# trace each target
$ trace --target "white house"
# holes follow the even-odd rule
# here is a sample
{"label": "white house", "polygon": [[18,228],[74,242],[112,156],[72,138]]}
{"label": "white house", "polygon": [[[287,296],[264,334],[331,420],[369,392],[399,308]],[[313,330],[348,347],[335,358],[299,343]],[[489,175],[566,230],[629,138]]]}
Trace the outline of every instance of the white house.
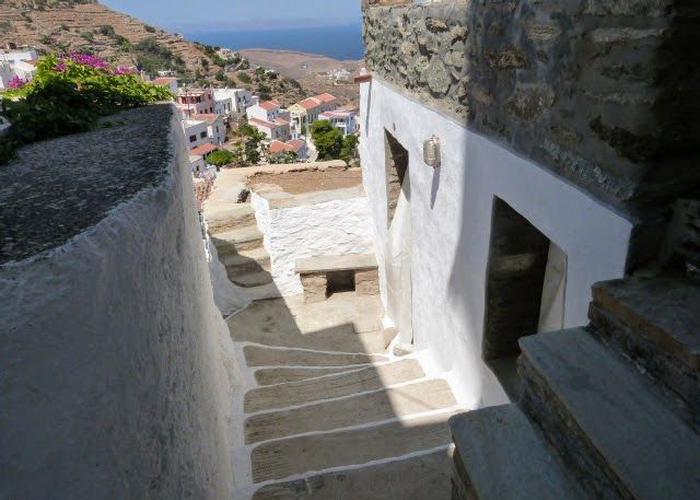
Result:
{"label": "white house", "polygon": [[151,83],[155,85],[161,86],[168,87],[173,94],[177,94],[178,90],[178,79],[174,77],[168,76],[163,76],[154,79]]}
{"label": "white house", "polygon": [[201,115],[194,115],[192,119],[202,121],[207,124],[207,132],[212,144],[221,145],[226,141],[226,125],[223,115],[213,114],[203,114]]}
{"label": "white house", "polygon": [[215,89],[214,94],[215,100],[220,100],[230,98],[232,102],[232,112],[240,114],[245,113],[248,108],[255,105],[260,101],[255,98],[250,91],[243,89],[236,89],[224,88],[222,89]]}
{"label": "white house", "polygon": [[329,111],[319,114],[319,120],[327,120],[342,131],[344,135],[355,134],[359,129],[358,115],[359,111],[357,108],[350,108],[346,109],[340,109],[333,111]]}
{"label": "white house", "polygon": [[269,101],[265,101],[250,107],[246,111],[246,115],[249,120],[254,118],[265,121],[272,122],[283,114],[283,111],[279,102],[275,100],[271,100]]}
{"label": "white house", "polygon": [[273,140],[287,141],[291,138],[289,121],[280,118],[276,118],[272,121],[263,120],[258,118],[253,117],[248,119],[248,123],[264,134],[268,139]]}
{"label": "white house", "polygon": [[211,143],[211,138],[209,137],[208,124],[205,120],[197,120],[187,119],[182,121],[182,126],[185,134],[186,142],[190,150],[202,145]]}
{"label": "white house", "polygon": [[230,97],[217,97],[216,92],[215,93],[215,101],[214,112],[219,115],[223,115],[227,118],[231,116],[234,111],[233,103],[233,99]]}
{"label": "white house", "polygon": [[26,62],[36,61],[38,57],[36,50],[27,48],[27,49],[12,50],[6,51],[0,51],[0,61],[9,62],[15,64],[23,61]]}
{"label": "white house", "polygon": [[0,89],[5,89],[7,87],[14,77],[14,73],[13,68],[11,63],[3,61],[0,61]]}
{"label": "white house", "polygon": [[338,106],[338,102],[336,97],[328,93],[324,93],[316,96],[305,99],[291,106],[290,111],[291,130],[295,139],[307,133],[307,129],[314,121],[318,120],[320,114],[327,111],[335,110]]}

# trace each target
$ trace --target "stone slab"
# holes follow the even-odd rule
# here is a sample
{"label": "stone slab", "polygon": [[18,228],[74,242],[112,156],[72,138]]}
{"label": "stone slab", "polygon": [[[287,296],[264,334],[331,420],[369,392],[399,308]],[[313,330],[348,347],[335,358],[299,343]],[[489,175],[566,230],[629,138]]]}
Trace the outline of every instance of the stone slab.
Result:
{"label": "stone slab", "polygon": [[215,208],[205,211],[208,229],[211,234],[215,234],[233,230],[237,228],[256,224],[255,212],[251,205],[246,203],[236,204],[232,203],[225,206]]}
{"label": "stone slab", "polygon": [[371,393],[309,405],[299,408],[256,415],[248,418],[245,423],[245,436],[247,444],[309,432],[330,430],[385,420],[397,417],[443,409],[456,405],[456,401],[446,381],[442,380],[429,380]]}
{"label": "stone slab", "polygon": [[254,346],[245,346],[244,353],[248,366],[326,366],[357,365],[387,361],[390,359],[384,356],[364,354],[339,354],[286,349],[276,349]]}
{"label": "stone slab", "polygon": [[254,449],[251,456],[254,482],[286,478],[292,475],[333,467],[364,464],[370,461],[395,457],[423,450],[427,450],[451,443],[447,423],[448,413],[406,422],[397,422],[361,429],[296,437],[262,444]]}
{"label": "stone slab", "polygon": [[380,291],[379,286],[379,279],[378,270],[375,269],[371,270],[359,270],[355,272],[355,290],[358,295],[379,295]]}
{"label": "stone slab", "polygon": [[687,426],[655,389],[650,381],[596,340],[584,328],[542,334],[521,339],[521,372],[526,380],[524,398],[544,398],[540,407],[527,412],[548,429],[556,427],[577,438],[574,443],[566,435],[561,441],[552,432],[550,441],[557,447],[569,442],[576,449],[567,451],[575,456],[584,454],[594,461],[581,474],[588,477],[605,476],[619,490],[634,498],[700,498],[700,437]]}
{"label": "stone slab", "polygon": [[[251,225],[217,234],[212,236],[212,241],[218,249],[227,249],[236,251],[249,250],[262,246],[263,239],[263,235],[255,225]],[[219,252],[223,254],[224,252]]]}
{"label": "stone slab", "polygon": [[256,370],[254,374],[257,383],[262,386],[267,386],[271,385],[298,381],[336,373],[340,373],[356,369],[344,367],[345,368],[319,368],[315,369],[311,368],[264,368]]}
{"label": "stone slab", "polygon": [[594,304],[609,313],[631,329],[655,343],[659,348],[671,354],[696,372],[700,372],[700,287],[682,279],[671,277],[658,277],[650,280],[632,279],[610,281],[596,284],[593,288]]}
{"label": "stone slab", "polygon": [[585,498],[576,483],[569,478],[564,468],[539,435],[522,411],[512,404],[478,410],[452,417],[449,422],[457,452],[455,459],[462,462],[456,467],[459,475],[464,471],[467,477],[453,478],[463,483],[465,491],[477,498],[507,500],[553,500]]}
{"label": "stone slab", "polygon": [[408,359],[376,367],[369,367],[357,371],[331,376],[316,380],[293,382],[277,386],[255,389],[246,393],[244,400],[244,412],[253,412],[287,407],[315,401],[351,395],[357,393],[380,389],[386,386],[414,380],[426,376],[417,360]]}
{"label": "stone slab", "polygon": [[[378,297],[372,296],[359,297],[353,292],[347,293],[336,293],[323,302],[308,304],[304,303],[303,295],[289,296],[282,299],[257,301],[229,321],[229,327],[232,338],[237,341],[245,341],[272,346],[289,347],[356,353],[385,353],[381,334],[383,307]],[[247,289],[248,294],[254,289]]]}
{"label": "stone slab", "polygon": [[250,288],[272,283],[273,281],[272,275],[266,271],[258,271],[248,272],[240,274],[230,270],[227,267],[227,273],[230,279],[236,284],[244,288]]}
{"label": "stone slab", "polygon": [[305,302],[311,304],[325,301],[327,297],[327,277],[322,274],[314,274],[310,275],[301,275],[301,281],[304,291],[304,296]]}
{"label": "stone slab", "polygon": [[450,500],[450,488],[449,473],[450,459],[448,451],[440,451],[430,454],[383,464],[317,475],[291,482],[274,484],[263,487],[254,494],[253,500],[328,500],[333,499],[372,500]]}
{"label": "stone slab", "polygon": [[374,254],[354,254],[350,255],[330,256],[329,255],[300,259],[296,260],[296,272],[301,274],[318,273],[324,273],[332,271],[364,270],[377,268],[377,262]]}
{"label": "stone slab", "polygon": [[271,267],[271,260],[268,252],[263,246],[255,249],[243,251],[235,254],[223,256],[220,260],[230,274],[232,272],[241,273],[264,270],[270,271]]}

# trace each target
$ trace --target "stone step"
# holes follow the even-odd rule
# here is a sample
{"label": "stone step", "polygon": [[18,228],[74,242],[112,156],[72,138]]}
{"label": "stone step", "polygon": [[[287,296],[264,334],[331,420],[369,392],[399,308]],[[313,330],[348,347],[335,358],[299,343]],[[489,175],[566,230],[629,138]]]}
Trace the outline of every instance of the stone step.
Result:
{"label": "stone step", "polygon": [[251,225],[213,235],[212,236],[212,241],[216,247],[220,257],[235,254],[244,251],[259,248],[263,246],[263,234],[258,230],[257,226]]}
{"label": "stone step", "polygon": [[253,478],[254,483],[271,480],[282,479],[297,474],[336,467],[365,464],[371,461],[396,457],[420,451],[433,449],[451,443],[447,422],[450,412],[404,422],[395,422],[366,428],[294,437],[261,444],[253,450],[251,455]]}
{"label": "stone step", "polygon": [[352,395],[357,393],[378,390],[386,386],[406,382],[426,376],[417,360],[408,359],[376,367],[369,367],[353,372],[340,374],[309,381],[292,382],[275,386],[251,390],[245,395],[244,412],[253,412],[287,407],[315,401]]}
{"label": "stone step", "polygon": [[272,276],[268,271],[249,272],[241,274],[236,274],[229,272],[227,268],[227,273],[231,281],[237,285],[246,288],[257,287],[274,282]]}
{"label": "stone step", "polygon": [[356,368],[341,367],[341,368],[268,368],[258,369],[254,374],[257,383],[262,386],[267,386],[276,384],[292,382],[309,379],[336,373],[346,372],[349,370],[355,370]]}
{"label": "stone step", "polygon": [[626,279],[596,284],[593,288],[593,301],[590,307],[590,317],[596,332],[608,342],[639,364],[655,378],[681,398],[696,422],[700,421],[700,314],[700,288],[684,280],[671,277],[659,277],[652,280]]}
{"label": "stone step", "polygon": [[447,381],[437,379],[425,381],[335,400],[326,401],[297,408],[260,414],[249,417],[245,423],[245,439],[247,444],[310,432],[323,431],[371,423],[414,414],[444,409],[457,405]]}
{"label": "stone step", "polygon": [[276,284],[273,282],[267,284],[256,287],[251,287],[246,289],[246,292],[253,301],[257,301],[275,299],[282,297],[282,295]]}
{"label": "stone step", "polygon": [[449,421],[456,448],[454,460],[455,487],[460,493],[455,500],[472,498],[510,500],[552,500],[585,498],[577,484],[572,480],[554,452],[549,448],[527,418],[517,406],[507,405],[478,410],[454,416]]}
{"label": "stone step", "polygon": [[252,367],[258,366],[317,367],[328,367],[353,366],[388,361],[388,357],[379,355],[367,354],[330,353],[290,349],[278,349],[256,346],[245,346],[244,353],[247,364]]}
{"label": "stone step", "polygon": [[289,482],[271,484],[260,489],[253,495],[253,500],[329,500],[333,499],[372,500],[450,500],[450,479],[449,475],[450,461],[449,453],[445,450],[381,464],[315,475],[307,478]]}
{"label": "stone step", "polygon": [[700,437],[671,409],[654,384],[626,362],[591,336],[586,330],[580,328],[542,334],[521,339],[520,371],[524,380],[521,405],[531,419],[536,421],[569,468],[586,490],[607,499],[612,491],[626,498],[652,499],[700,498]]}
{"label": "stone step", "polygon": [[224,208],[213,210],[206,210],[205,213],[209,232],[213,235],[225,232],[246,226],[256,225],[255,211],[250,204],[242,203],[240,204],[232,204]]}
{"label": "stone step", "polygon": [[262,271],[271,271],[271,266],[270,255],[264,247],[261,247],[251,250],[242,251],[238,253],[226,256],[220,259],[222,263],[225,267],[229,275],[241,274],[249,272]]}

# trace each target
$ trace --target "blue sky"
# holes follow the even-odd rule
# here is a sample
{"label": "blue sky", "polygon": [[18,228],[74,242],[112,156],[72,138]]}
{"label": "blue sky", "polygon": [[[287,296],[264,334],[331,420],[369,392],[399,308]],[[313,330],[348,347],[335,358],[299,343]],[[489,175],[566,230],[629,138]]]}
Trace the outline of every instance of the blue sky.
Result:
{"label": "blue sky", "polygon": [[211,0],[203,2],[188,0],[100,0],[107,6],[141,19],[156,26],[182,31],[208,30],[277,28],[283,23],[285,27],[307,27],[314,26],[360,24],[361,15],[361,0]]}

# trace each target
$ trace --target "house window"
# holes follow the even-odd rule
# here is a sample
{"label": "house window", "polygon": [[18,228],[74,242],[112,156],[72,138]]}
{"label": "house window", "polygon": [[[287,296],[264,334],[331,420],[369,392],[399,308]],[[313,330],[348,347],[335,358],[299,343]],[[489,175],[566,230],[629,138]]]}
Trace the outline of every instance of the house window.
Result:
{"label": "house window", "polygon": [[196,135],[191,135],[189,138],[189,140],[191,143],[196,141],[197,139]]}
{"label": "house window", "polygon": [[208,132],[204,131],[200,133],[200,138],[204,139],[205,138],[207,137],[207,133]]}

